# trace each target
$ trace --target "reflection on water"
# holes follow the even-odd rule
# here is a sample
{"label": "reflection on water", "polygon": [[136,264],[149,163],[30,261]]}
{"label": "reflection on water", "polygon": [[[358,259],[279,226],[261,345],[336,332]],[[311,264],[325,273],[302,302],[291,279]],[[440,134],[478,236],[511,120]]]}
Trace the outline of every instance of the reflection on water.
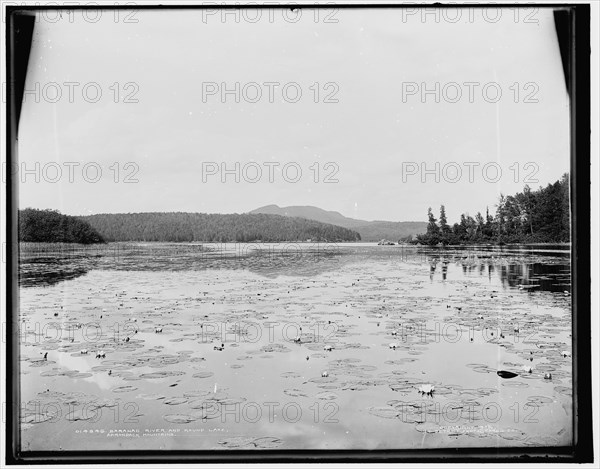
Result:
{"label": "reflection on water", "polygon": [[69,280],[85,275],[91,270],[96,267],[99,256],[83,253],[76,257],[66,257],[60,253],[45,254],[40,256],[27,253],[19,259],[19,282],[21,286],[47,286],[56,284],[62,281]]}
{"label": "reflection on water", "polygon": [[[571,296],[562,292],[568,288],[569,251],[473,248],[447,249],[359,244],[329,245],[207,245],[138,243],[91,247],[21,246],[20,342],[21,438],[24,450],[131,449],[338,449],[566,446],[572,443]],[[118,438],[128,432],[140,432],[137,438]]]}
{"label": "reflection on water", "polygon": [[565,257],[534,259],[510,259],[496,258],[469,260],[463,259],[450,261],[446,256],[441,261],[439,256],[427,256],[430,267],[430,280],[434,280],[436,271],[440,271],[442,280],[446,280],[448,276],[448,268],[450,263],[460,267],[464,276],[468,277],[479,276],[487,276],[491,282],[493,276],[499,278],[503,287],[516,287],[522,289],[536,290],[554,292],[571,292],[570,275],[570,259]]}
{"label": "reflection on water", "polygon": [[19,280],[22,286],[51,285],[81,276],[92,270],[179,271],[214,269],[246,270],[270,278],[281,276],[293,276],[310,277],[338,269],[347,264],[359,263],[374,259],[383,259],[406,263],[430,264],[430,281],[439,277],[443,281],[461,272],[464,277],[486,276],[491,280],[493,276],[500,279],[502,286],[553,292],[570,292],[570,253],[568,245],[455,247],[449,248],[401,246],[378,246],[366,243],[330,244],[285,243],[271,244],[238,243],[232,244],[117,243],[95,246],[73,245],[23,244],[20,249]]}

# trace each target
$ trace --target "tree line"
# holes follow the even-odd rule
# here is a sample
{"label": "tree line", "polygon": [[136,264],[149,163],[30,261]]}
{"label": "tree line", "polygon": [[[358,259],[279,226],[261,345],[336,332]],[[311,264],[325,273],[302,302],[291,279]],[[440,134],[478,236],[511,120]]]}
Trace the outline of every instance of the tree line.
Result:
{"label": "tree line", "polygon": [[27,208],[18,212],[18,231],[19,241],[28,242],[46,242],[79,243],[83,244],[100,243],[104,242],[103,237],[93,228],[87,223],[77,217],[61,214],[57,211],[48,209],[44,210],[40,210],[31,208]]}
{"label": "tree line", "polygon": [[360,235],[355,231],[338,226],[301,218],[262,214],[213,214],[174,212],[168,213],[157,212],[153,213],[102,214],[79,217],[99,232],[108,241],[143,241],[188,242],[194,241],[207,242],[251,242],[255,241],[270,242],[302,241],[327,242],[360,241]]}
{"label": "tree line", "polygon": [[413,242],[430,245],[449,245],[491,243],[499,244],[516,243],[550,243],[570,241],[570,224],[569,179],[568,174],[564,174],[559,181],[533,191],[526,185],[523,191],[511,196],[500,195],[495,214],[491,215],[487,207],[485,217],[479,211],[474,218],[464,212],[461,216],[460,221],[450,226],[447,221],[445,206],[441,205],[438,219],[436,219],[430,206],[428,210],[428,223],[426,233],[417,236]]}

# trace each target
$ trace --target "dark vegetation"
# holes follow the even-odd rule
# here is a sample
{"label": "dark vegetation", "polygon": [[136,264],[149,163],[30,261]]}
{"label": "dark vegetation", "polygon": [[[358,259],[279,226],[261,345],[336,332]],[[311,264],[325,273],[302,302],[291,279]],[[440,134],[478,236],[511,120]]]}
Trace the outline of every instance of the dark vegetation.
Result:
{"label": "dark vegetation", "polygon": [[[165,213],[102,214],[79,217],[63,215],[56,211],[27,208],[19,211],[18,224],[20,242],[100,243],[110,241],[215,242],[280,242],[299,241],[328,242],[361,241],[361,236],[356,230],[304,218],[261,213],[239,214],[210,214],[177,212]],[[532,243],[554,243],[570,241],[569,180],[566,173],[560,180],[534,191],[526,185],[523,191],[511,196],[500,195],[494,216],[487,209],[484,217],[479,211],[474,218],[467,214],[462,214],[459,223],[448,225],[444,204],[440,208],[439,220],[435,218],[429,207],[426,233],[418,235],[413,239],[412,235],[403,236],[400,241],[434,245]]]}
{"label": "dark vegetation", "polygon": [[251,242],[255,241],[270,242],[297,241],[329,242],[360,241],[360,236],[357,232],[341,227],[300,218],[287,217],[276,215],[254,214],[211,214],[174,212],[166,213],[99,214],[79,218],[88,223],[108,241],[153,241],[186,242],[194,241],[207,242]]}
{"label": "dark vegetation", "polygon": [[19,241],[26,242],[46,242],[79,243],[83,244],[100,243],[104,242],[103,237],[93,228],[89,224],[77,217],[60,214],[58,211],[50,210],[42,210],[27,208],[19,211],[18,218]]}
{"label": "dark vegetation", "polygon": [[557,243],[570,241],[569,179],[567,173],[560,180],[534,191],[526,185],[523,191],[511,196],[500,196],[494,217],[486,210],[485,218],[479,211],[474,218],[462,213],[460,222],[450,226],[447,222],[444,204],[440,208],[439,220],[435,218],[430,207],[428,211],[428,223],[426,233],[417,236],[413,242],[430,245],[449,245],[490,243],[497,244],[520,243]]}

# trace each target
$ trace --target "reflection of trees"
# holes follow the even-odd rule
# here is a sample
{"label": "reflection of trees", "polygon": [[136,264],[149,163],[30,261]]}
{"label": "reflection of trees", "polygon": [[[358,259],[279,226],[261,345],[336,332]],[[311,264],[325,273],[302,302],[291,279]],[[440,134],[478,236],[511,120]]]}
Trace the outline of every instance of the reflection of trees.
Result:
{"label": "reflection of trees", "polygon": [[503,287],[533,286],[549,291],[570,290],[569,258],[558,261],[556,257],[545,263],[543,258],[533,259],[531,255],[522,255],[517,259],[512,252],[505,253],[498,251],[492,253],[480,250],[452,250],[401,248],[374,249],[370,247],[346,247],[333,245],[323,248],[274,249],[250,250],[247,244],[240,245],[243,249],[236,251],[210,249],[202,245],[182,244],[110,244],[95,248],[81,247],[67,250],[45,249],[29,246],[20,250],[19,283],[23,286],[50,285],[83,275],[93,269],[114,270],[150,271],[206,270],[210,269],[245,270],[270,278],[282,275],[310,277],[341,269],[344,265],[374,262],[383,262],[394,268],[395,263],[414,264],[417,270],[429,265],[429,277],[433,282],[437,268],[441,264],[442,281],[446,280],[450,269],[461,269],[464,276],[488,276],[489,281],[497,274]]}
{"label": "reflection of trees", "polygon": [[47,250],[28,247],[29,251],[21,252],[19,267],[19,282],[21,286],[45,286],[76,278],[94,269],[106,270],[153,271],[196,271],[213,269],[246,270],[270,278],[282,275],[308,277],[339,269],[345,264],[355,262],[366,262],[369,256],[347,256],[329,246],[312,249],[245,250],[241,251],[208,250],[199,245],[175,244],[126,245],[110,244],[100,249],[96,248],[92,249],[82,248],[63,250],[50,246]]}
{"label": "reflection of trees", "polygon": [[24,287],[31,286],[50,286],[61,282],[61,281],[73,279],[87,274],[91,267],[88,262],[72,262],[72,259],[65,259],[44,257],[30,258],[25,262],[20,262],[19,275],[19,284]]}
{"label": "reflection of trees", "polygon": [[522,264],[503,265],[500,270],[500,278],[503,286],[515,287],[519,285],[530,285],[530,268],[532,265],[521,263]]}
{"label": "reflection of trees", "polygon": [[497,258],[490,256],[477,257],[472,255],[460,256],[447,256],[433,255],[428,257],[430,268],[430,279],[433,280],[437,264],[442,258],[442,281],[447,280],[448,266],[452,259],[456,267],[461,269],[464,276],[487,276],[490,282],[495,272],[504,288],[517,287],[539,289],[546,291],[561,292],[565,290],[570,290],[570,274],[568,264],[562,263],[553,263],[545,264],[541,262],[527,262]]}
{"label": "reflection of trees", "polygon": [[560,292],[565,291],[570,291],[570,273],[568,265],[561,264],[522,263],[506,266],[508,268],[502,269],[500,277],[503,285],[513,287],[521,286],[526,287],[533,287],[545,291]]}
{"label": "reflection of trees", "polygon": [[426,261],[430,267],[430,280],[433,280],[435,271],[438,263],[442,262],[442,281],[447,280],[448,264],[454,264],[456,268],[461,269],[464,276],[486,276],[491,283],[493,275],[497,275],[503,288],[514,288],[519,287],[528,289],[561,292],[570,289],[570,272],[568,251],[564,251],[563,255],[556,256],[556,252],[549,256],[541,254],[539,249],[534,251],[532,246],[505,246],[501,247],[483,246],[465,249],[449,247],[444,248],[432,247],[420,248],[420,252],[425,255]]}

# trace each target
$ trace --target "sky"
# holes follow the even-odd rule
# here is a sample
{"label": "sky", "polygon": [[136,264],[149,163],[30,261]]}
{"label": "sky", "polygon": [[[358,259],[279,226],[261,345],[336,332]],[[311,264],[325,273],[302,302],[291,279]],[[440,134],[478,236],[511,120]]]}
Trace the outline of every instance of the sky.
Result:
{"label": "sky", "polygon": [[499,194],[519,192],[527,182],[534,189],[555,181],[569,170],[569,105],[551,10],[495,10],[496,15],[473,9],[436,15],[409,14],[405,9],[358,9],[318,11],[254,10],[241,14],[194,10],[103,11],[96,17],[77,11],[58,17],[51,11],[37,17],[19,132],[19,207],[52,208],[71,215],[160,211],[244,213],[264,205],[313,205],[354,218],[393,221],[426,220],[427,208],[445,204],[449,222],[457,222],[461,213],[494,212]]}

